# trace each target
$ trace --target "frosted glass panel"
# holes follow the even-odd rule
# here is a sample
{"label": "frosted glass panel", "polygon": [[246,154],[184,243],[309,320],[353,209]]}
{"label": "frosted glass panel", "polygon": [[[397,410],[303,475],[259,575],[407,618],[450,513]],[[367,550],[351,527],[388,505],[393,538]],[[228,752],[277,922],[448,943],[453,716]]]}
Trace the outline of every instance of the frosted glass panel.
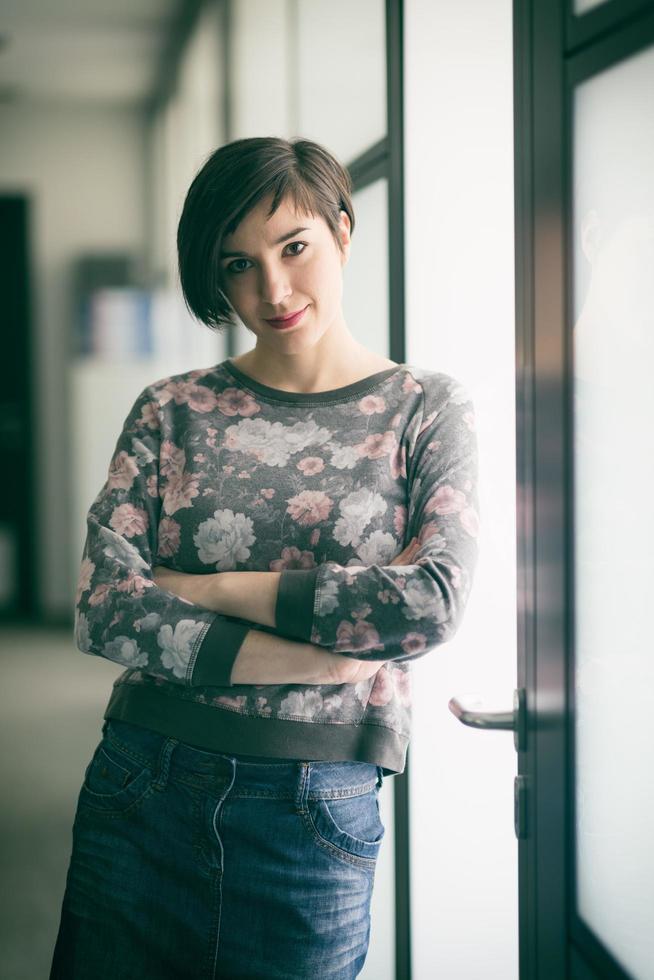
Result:
{"label": "frosted glass panel", "polygon": [[654,172],[654,49],[650,48],[583,83],[576,91],[574,106],[574,380],[575,520],[576,770],[578,913],[635,980],[654,980],[654,848],[651,835],[654,818],[654,664],[651,617],[654,588],[654,508],[651,501],[654,482]]}
{"label": "frosted glass panel", "polygon": [[297,99],[298,135],[322,142],[346,164],[385,136],[387,129],[386,102],[385,3],[381,0],[312,0],[295,4],[298,12],[297,33],[297,83],[290,96]]}
{"label": "frosted glass panel", "polygon": [[389,356],[388,276],[388,207],[386,178],[373,183],[353,196],[355,223],[349,259],[344,269],[344,284],[343,307],[346,321],[354,337],[368,348],[384,356]]}

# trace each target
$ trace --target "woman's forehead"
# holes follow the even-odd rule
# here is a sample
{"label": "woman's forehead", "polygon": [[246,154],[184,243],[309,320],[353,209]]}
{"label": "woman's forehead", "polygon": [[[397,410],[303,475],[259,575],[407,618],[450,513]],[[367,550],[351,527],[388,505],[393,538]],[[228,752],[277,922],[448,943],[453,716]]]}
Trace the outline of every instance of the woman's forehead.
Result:
{"label": "woman's forehead", "polygon": [[300,208],[296,208],[293,200],[287,197],[281,200],[275,212],[271,216],[269,213],[272,202],[271,196],[258,202],[243,218],[233,232],[223,238],[223,242],[226,247],[237,246],[241,238],[248,237],[254,234],[258,239],[263,236],[273,244],[276,236],[280,236],[300,227],[304,229],[313,229],[319,224],[321,216],[311,214]]}

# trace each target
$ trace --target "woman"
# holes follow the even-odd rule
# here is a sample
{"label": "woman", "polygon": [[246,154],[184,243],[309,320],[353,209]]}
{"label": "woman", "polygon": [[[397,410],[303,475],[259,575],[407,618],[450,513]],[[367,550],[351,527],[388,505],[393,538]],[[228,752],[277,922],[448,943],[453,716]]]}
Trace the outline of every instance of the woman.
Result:
{"label": "woman", "polygon": [[466,606],[477,556],[477,456],[472,403],[456,379],[381,358],[355,340],[342,313],[342,277],[354,224],[349,175],[331,153],[312,141],[257,138],[234,141],[211,154],[189,188],[178,228],[179,277],[190,312],[211,328],[223,329],[237,314],[256,341],[245,355],[156,382],[139,394],[125,422],[102,489],[90,509],[76,604],[76,643],[80,650],[119,662],[127,668],[114,682],[100,742],[86,770],[73,828],[73,844],[51,977],[264,977],[349,978],[358,976],[367,954],[374,872],[384,830],[377,795],[385,775],[403,772],[410,733],[410,662],[453,636]]}

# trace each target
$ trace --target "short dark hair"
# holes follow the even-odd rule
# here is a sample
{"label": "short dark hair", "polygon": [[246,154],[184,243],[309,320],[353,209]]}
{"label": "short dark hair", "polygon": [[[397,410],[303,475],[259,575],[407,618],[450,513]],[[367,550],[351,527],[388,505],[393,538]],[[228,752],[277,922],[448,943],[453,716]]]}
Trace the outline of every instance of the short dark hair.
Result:
{"label": "short dark hair", "polygon": [[246,214],[263,198],[273,194],[269,218],[288,194],[293,201],[296,211],[324,218],[338,246],[342,250],[338,227],[341,209],[349,215],[351,232],[354,228],[351,179],[347,170],[327,149],[315,142],[300,138],[291,141],[275,137],[255,137],[236,140],[220,147],[211,154],[193,179],[185,199],[177,231],[177,244],[180,279],[186,305],[195,318],[216,330],[234,323],[231,307],[222,291],[222,272],[219,260],[223,239],[233,233]]}

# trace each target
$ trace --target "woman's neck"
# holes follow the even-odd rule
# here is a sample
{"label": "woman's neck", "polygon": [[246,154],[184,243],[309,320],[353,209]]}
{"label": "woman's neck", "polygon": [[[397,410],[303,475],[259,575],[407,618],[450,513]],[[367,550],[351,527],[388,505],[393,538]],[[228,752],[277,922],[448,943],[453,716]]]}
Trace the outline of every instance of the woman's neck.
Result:
{"label": "woman's neck", "polygon": [[278,361],[270,356],[270,352],[261,350],[257,347],[233,360],[233,364],[259,383],[282,390],[307,393],[330,390],[356,382],[372,374],[393,366],[397,363],[371,351],[354,341],[351,345],[347,345],[329,356],[315,347],[298,355],[289,355]]}

